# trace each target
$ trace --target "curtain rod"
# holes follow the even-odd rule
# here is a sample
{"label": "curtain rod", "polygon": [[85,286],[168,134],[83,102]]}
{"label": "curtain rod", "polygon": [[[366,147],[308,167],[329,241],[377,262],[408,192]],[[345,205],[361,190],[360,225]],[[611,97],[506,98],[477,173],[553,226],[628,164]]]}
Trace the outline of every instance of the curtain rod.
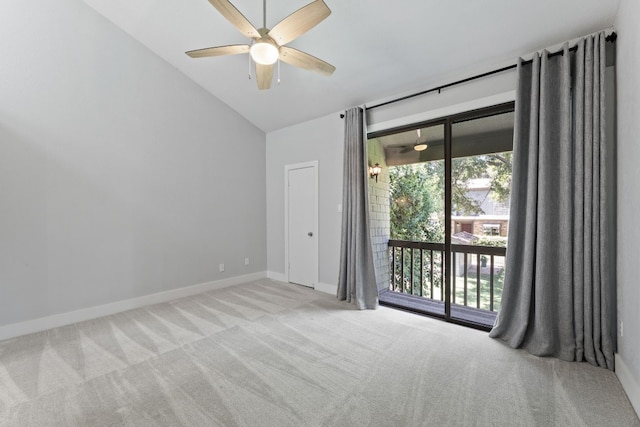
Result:
{"label": "curtain rod", "polygon": [[[435,91],[439,92],[443,89],[492,75],[516,68],[518,64],[514,64],[507,66],[470,77],[429,89],[394,99],[367,107],[367,110],[371,110],[380,107],[406,100],[412,98],[430,93]],[[612,32],[611,34],[605,37],[605,41],[610,42],[615,42],[617,38],[616,32]],[[563,54],[563,50],[562,50],[549,54],[549,56],[554,56]],[[573,51],[577,50],[577,46],[573,46],[568,51]],[[521,63],[528,63],[533,61],[531,60],[526,60]],[[340,118],[344,118],[344,114],[340,114]]]}

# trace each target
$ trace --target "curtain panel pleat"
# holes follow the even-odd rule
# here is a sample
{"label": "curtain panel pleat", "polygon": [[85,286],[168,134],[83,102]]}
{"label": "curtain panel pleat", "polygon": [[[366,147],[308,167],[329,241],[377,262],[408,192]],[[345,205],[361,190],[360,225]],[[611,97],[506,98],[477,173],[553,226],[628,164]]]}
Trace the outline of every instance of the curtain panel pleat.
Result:
{"label": "curtain panel pleat", "polygon": [[552,356],[571,361],[585,361],[613,370],[613,340],[610,334],[612,284],[609,278],[610,260],[608,226],[609,196],[606,190],[612,172],[606,169],[608,152],[605,137],[605,33],[581,39],[574,54],[565,44],[563,55],[536,54],[531,62],[519,61],[514,140],[512,194],[505,282],[501,308],[490,336],[501,339],[514,348],[523,348],[538,356]]}
{"label": "curtain panel pleat", "polygon": [[378,295],[376,282],[370,233],[368,191],[367,175],[368,171],[365,131],[364,111],[357,106],[346,111],[345,118],[345,135],[343,181],[343,204],[341,245],[339,275],[337,297],[350,303],[355,303],[359,309],[375,309],[378,305]]}

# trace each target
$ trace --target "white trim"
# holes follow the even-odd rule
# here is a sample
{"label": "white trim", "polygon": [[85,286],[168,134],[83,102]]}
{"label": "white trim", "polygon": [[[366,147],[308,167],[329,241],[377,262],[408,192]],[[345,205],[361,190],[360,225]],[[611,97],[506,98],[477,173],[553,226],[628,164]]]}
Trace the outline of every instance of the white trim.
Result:
{"label": "white trim", "polygon": [[287,281],[286,275],[282,273],[267,271],[267,278],[277,281],[286,283]]}
{"label": "white trim", "polygon": [[314,260],[315,258],[313,277],[314,280],[313,287],[318,283],[319,271],[318,261],[319,253],[319,238],[318,234],[319,226],[319,204],[318,200],[319,196],[318,167],[319,161],[317,160],[307,162],[285,165],[284,170],[284,231],[285,255],[284,260],[285,264],[284,269],[285,270],[283,282],[289,283],[289,188],[289,172],[292,170],[308,168],[313,168],[314,172],[315,188],[315,199],[314,204],[315,220],[313,233],[316,237],[314,251]]}
{"label": "white trim", "polygon": [[638,415],[640,413],[640,386],[619,354],[615,354],[615,373],[627,395],[629,400]]}
{"label": "white trim", "polygon": [[367,132],[370,133],[382,130],[391,129],[405,125],[437,119],[448,116],[497,105],[515,100],[516,90],[506,92],[465,102],[423,112],[416,114],[373,124],[367,126]]}
{"label": "white trim", "polygon": [[314,289],[317,291],[333,295],[337,295],[337,285],[329,284],[320,282],[315,285]]}
{"label": "white trim", "polygon": [[0,326],[0,340],[6,339],[80,322],[129,310],[149,305],[161,303],[213,290],[241,284],[266,278],[266,272],[259,272],[180,288],[102,305],[85,308],[70,312],[62,313],[12,324]]}

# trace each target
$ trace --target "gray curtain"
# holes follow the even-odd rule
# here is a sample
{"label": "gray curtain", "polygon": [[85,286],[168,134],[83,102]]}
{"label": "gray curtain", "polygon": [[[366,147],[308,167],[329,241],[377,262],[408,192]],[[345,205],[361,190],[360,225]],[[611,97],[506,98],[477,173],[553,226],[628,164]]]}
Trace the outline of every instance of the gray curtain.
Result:
{"label": "gray curtain", "polygon": [[580,41],[574,54],[566,45],[562,55],[537,54],[531,63],[518,63],[519,82],[517,88],[511,211],[505,280],[501,308],[490,336],[501,339],[514,348],[523,348],[536,355],[551,356],[570,361],[585,361],[613,370],[614,363],[611,321],[613,303],[611,297],[614,284],[609,279],[610,259],[608,249],[609,194],[606,190],[611,171],[607,170],[607,145],[605,139],[605,34],[596,34]]}
{"label": "gray curtain", "polygon": [[345,135],[344,158],[342,233],[339,276],[337,296],[341,300],[345,300],[356,305],[360,309],[375,309],[378,305],[378,297],[369,227],[368,172],[365,131],[364,112],[361,108],[355,107],[346,111],[345,118]]}

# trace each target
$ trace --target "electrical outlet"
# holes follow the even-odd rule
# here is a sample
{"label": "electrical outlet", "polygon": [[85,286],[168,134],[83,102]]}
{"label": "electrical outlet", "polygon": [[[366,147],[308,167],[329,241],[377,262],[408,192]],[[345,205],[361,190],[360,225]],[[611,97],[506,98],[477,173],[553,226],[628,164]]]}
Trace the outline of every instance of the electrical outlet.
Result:
{"label": "electrical outlet", "polygon": [[249,265],[250,263],[249,258],[245,258],[244,263],[245,265]]}
{"label": "electrical outlet", "polygon": [[219,270],[220,272],[224,272],[225,271],[225,267],[223,263],[220,263],[219,266]]}

